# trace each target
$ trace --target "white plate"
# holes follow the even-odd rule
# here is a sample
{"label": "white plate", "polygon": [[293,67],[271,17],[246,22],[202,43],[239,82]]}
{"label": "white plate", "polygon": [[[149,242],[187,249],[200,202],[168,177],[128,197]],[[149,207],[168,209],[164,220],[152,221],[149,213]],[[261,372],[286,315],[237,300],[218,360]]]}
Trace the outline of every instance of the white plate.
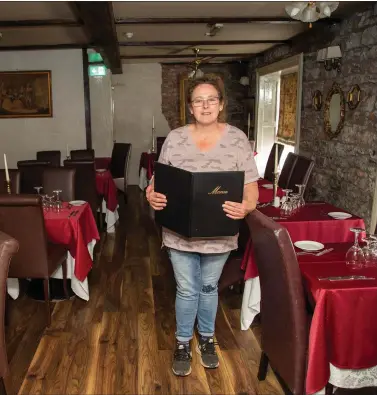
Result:
{"label": "white plate", "polygon": [[329,212],[328,215],[333,218],[336,219],[347,219],[352,217],[352,215],[348,213],[342,212]]}
{"label": "white plate", "polygon": [[273,189],[273,184],[264,184],[261,186],[267,189]]}
{"label": "white plate", "polygon": [[106,169],[96,169],[96,172],[103,173],[101,172],[106,172]]}
{"label": "white plate", "polygon": [[74,200],[76,201],[70,201],[69,204],[71,204],[73,206],[80,206],[86,203],[86,201],[78,200]]}
{"label": "white plate", "polygon": [[314,241],[306,240],[302,240],[304,241],[298,241],[294,243],[295,246],[305,251],[318,251],[324,248],[324,245],[321,243]]}

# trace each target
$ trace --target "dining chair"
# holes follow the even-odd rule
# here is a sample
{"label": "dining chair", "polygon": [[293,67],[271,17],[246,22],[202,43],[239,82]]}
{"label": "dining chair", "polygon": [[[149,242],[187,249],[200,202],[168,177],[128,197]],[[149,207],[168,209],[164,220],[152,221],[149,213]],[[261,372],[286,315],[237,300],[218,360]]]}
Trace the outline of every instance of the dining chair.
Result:
{"label": "dining chair", "polygon": [[19,251],[13,258],[9,270],[8,278],[20,278],[43,279],[44,283],[44,292],[47,314],[47,325],[49,326],[51,322],[49,285],[49,277],[61,266],[63,270],[63,285],[66,296],[68,299],[67,282],[67,268],[66,264],[67,250],[65,246],[56,244],[48,243],[47,238],[41,199],[38,195],[0,195],[0,229],[14,238],[19,241]]}
{"label": "dining chair", "polygon": [[114,146],[110,166],[110,170],[115,184],[117,188],[124,196],[125,201],[127,204],[127,195],[128,173],[129,164],[131,153],[132,145],[129,143],[114,143]]}
{"label": "dining chair", "polygon": [[20,193],[27,194],[31,194],[36,193],[34,187],[42,186],[43,180],[43,171],[52,164],[49,163],[51,162],[32,160],[17,161],[17,166],[20,172],[20,182],[21,184],[20,189]]}
{"label": "dining chair", "polygon": [[6,394],[6,391],[3,379],[9,374],[9,368],[5,338],[5,315],[7,291],[7,280],[10,264],[13,257],[17,252],[19,248],[19,244],[18,241],[6,234],[0,231],[0,394]]}
{"label": "dining chair", "polygon": [[95,158],[95,154],[94,149],[81,149],[79,150],[71,150],[70,153],[70,159],[73,160],[94,160]]}
{"label": "dining chair", "polygon": [[290,152],[287,156],[281,171],[278,182],[278,186],[283,189],[287,189],[289,184],[290,179],[295,165],[297,161],[298,156],[294,153]]}
{"label": "dining chair", "polygon": [[51,166],[56,167],[60,167],[61,163],[61,151],[56,150],[52,150],[50,151],[39,151],[36,153],[36,157],[38,161],[41,161],[50,162]]}
{"label": "dining chair", "polygon": [[276,148],[276,144],[278,147],[278,158],[277,163],[279,164],[280,159],[283,151],[284,149],[284,145],[279,143],[274,143],[270,152],[266,166],[263,178],[271,182],[275,181],[274,180],[274,168],[275,160]]}
{"label": "dining chair", "polygon": [[73,168],[46,168],[43,173],[43,193],[50,195],[52,194],[54,190],[61,190],[60,197],[61,200],[67,202],[75,200],[75,176],[76,170]]}
{"label": "dining chair", "polygon": [[158,160],[162,147],[166,139],[166,137],[157,137],[156,140],[157,150],[156,154],[157,152],[157,160]]}
{"label": "dining chair", "polygon": [[[258,380],[263,381],[266,377],[268,365],[273,369],[286,394],[300,395],[305,394],[306,369],[309,338],[309,317],[306,310],[306,304],[301,274],[294,249],[288,231],[281,225],[258,211],[256,209],[245,218],[249,228],[252,241],[255,260],[258,270],[261,289],[261,346],[262,350],[258,374]],[[329,383],[326,387],[326,395],[333,394],[333,386]]]}
{"label": "dining chair", "polygon": [[313,170],[314,166],[314,160],[308,158],[303,156],[298,156],[290,177],[288,184],[288,189],[292,189],[294,192],[298,192],[296,185],[300,184],[305,186],[302,190],[303,195]]}
{"label": "dining chair", "polygon": [[[19,194],[20,192],[20,171],[17,169],[9,169],[10,185],[12,195],[13,194]],[[0,170],[0,193],[8,193],[7,189],[6,180],[5,170]]]}

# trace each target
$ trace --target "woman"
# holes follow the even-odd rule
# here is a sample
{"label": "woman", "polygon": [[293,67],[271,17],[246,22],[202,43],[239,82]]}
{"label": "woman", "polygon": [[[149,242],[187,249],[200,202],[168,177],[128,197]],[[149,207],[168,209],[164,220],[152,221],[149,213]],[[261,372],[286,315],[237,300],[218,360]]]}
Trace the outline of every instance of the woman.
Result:
{"label": "woman", "polygon": [[[225,215],[235,220],[243,218],[255,208],[258,197],[257,179],[259,178],[252,151],[246,135],[240,130],[224,122],[226,101],[223,86],[218,78],[209,75],[193,81],[188,90],[187,100],[190,113],[195,119],[194,123],[171,131],[165,141],[158,161],[190,171],[229,171],[240,170],[245,172],[244,196],[242,203],[226,201],[223,207]],[[196,317],[198,322],[199,344],[196,351],[201,355],[201,364],[207,368],[216,368],[219,364],[214,341],[214,331],[218,302],[218,282],[225,263],[231,251],[237,248],[237,236],[223,237],[214,239],[186,238],[164,228],[163,233],[163,243],[167,248],[172,264],[177,285],[176,302],[176,349],[174,353],[172,370],[176,375],[185,376],[191,373],[191,341]],[[162,210],[168,202],[165,196],[154,191],[154,181],[147,187],[147,199],[154,210]]]}

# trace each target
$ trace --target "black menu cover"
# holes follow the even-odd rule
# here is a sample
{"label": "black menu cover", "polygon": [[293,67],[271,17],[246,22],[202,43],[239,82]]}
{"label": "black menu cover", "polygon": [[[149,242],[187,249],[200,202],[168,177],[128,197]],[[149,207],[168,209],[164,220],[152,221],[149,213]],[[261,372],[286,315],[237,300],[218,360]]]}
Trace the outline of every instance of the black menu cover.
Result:
{"label": "black menu cover", "polygon": [[239,229],[240,221],[229,218],[223,210],[222,204],[226,201],[242,202],[244,183],[244,171],[192,172],[156,162],[155,167],[155,191],[167,196],[167,205],[164,209],[155,211],[155,219],[160,225],[186,237],[192,237],[208,238],[237,235]]}

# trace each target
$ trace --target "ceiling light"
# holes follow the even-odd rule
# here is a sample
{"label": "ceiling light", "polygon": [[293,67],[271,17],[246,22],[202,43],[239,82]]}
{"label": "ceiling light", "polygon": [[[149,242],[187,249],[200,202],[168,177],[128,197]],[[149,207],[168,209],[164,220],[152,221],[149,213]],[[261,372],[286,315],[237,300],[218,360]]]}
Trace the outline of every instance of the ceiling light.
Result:
{"label": "ceiling light", "polygon": [[129,39],[131,39],[133,37],[134,33],[132,32],[125,32],[127,33],[123,33],[123,36]]}
{"label": "ceiling light", "polygon": [[239,79],[241,80],[239,81],[241,85],[246,86],[250,85],[249,84],[249,77],[245,76],[243,76]]}
{"label": "ceiling light", "polygon": [[340,2],[320,2],[310,1],[308,2],[296,2],[292,4],[285,7],[286,12],[292,19],[299,20],[303,22],[308,23],[310,28],[312,27],[312,23],[318,20],[323,18],[330,17],[332,12],[336,10]]}

